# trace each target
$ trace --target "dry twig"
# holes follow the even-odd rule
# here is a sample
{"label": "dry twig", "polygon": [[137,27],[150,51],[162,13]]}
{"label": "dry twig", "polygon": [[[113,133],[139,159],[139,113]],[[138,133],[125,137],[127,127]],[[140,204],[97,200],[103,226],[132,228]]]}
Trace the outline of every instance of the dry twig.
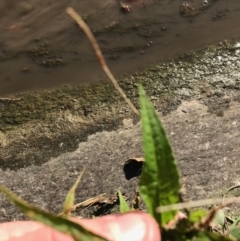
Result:
{"label": "dry twig", "polygon": [[[71,211],[73,211],[77,209],[75,208],[84,207],[88,207],[98,202],[102,202],[101,201],[106,199],[105,197],[106,193],[102,193],[104,194],[101,194],[97,196],[84,201],[73,206],[70,210]],[[60,216],[64,213],[62,212],[57,215]]]}
{"label": "dry twig", "polygon": [[240,188],[240,184],[236,184],[238,185],[235,185],[229,188],[223,195],[223,202],[225,198],[225,197],[228,193],[229,192],[235,189]]}
{"label": "dry twig", "polygon": [[209,199],[193,201],[182,203],[175,204],[164,206],[159,207],[157,208],[157,212],[161,213],[164,212],[176,210],[191,208],[196,207],[208,205],[217,204],[221,204],[221,207],[224,207],[231,204],[235,203],[240,202],[240,197],[236,198],[227,198],[225,199],[225,203],[222,204],[222,198],[214,199]]}
{"label": "dry twig", "polygon": [[23,99],[21,98],[0,98],[0,101],[4,102],[8,102],[8,103],[16,101],[19,101]]}
{"label": "dry twig", "polygon": [[88,26],[84,21],[73,8],[70,7],[66,9],[66,11],[78,24],[83,30],[92,45],[93,48],[100,63],[102,68],[114,86],[115,88],[120,94],[132,110],[135,114],[139,116],[140,115],[139,112],[128,97],[126,95],[116,80],[108,67],[106,63],[103,55],[96,40]]}

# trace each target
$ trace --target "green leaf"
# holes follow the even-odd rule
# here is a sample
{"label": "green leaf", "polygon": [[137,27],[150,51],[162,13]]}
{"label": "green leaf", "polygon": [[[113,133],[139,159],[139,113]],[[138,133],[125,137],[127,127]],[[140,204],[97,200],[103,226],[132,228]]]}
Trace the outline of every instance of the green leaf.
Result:
{"label": "green leaf", "polygon": [[142,87],[140,85],[141,120],[142,122],[143,141],[143,145],[145,156],[145,161],[140,180],[140,192],[142,197],[145,202],[149,212],[157,221],[161,225],[166,224],[175,217],[177,211],[170,211],[162,213],[156,213],[156,207],[179,203],[179,193],[181,186],[180,187],[178,168],[170,145],[163,127],[152,105],[146,96]]}
{"label": "green leaf", "polygon": [[240,217],[238,217],[229,228],[230,234],[231,236],[236,237],[239,241],[240,239],[240,229],[239,225],[240,221]]}
{"label": "green leaf", "polygon": [[37,208],[29,204],[17,196],[9,190],[1,185],[0,186],[0,191],[1,191],[6,195],[8,199],[12,202],[27,216],[31,219],[52,227],[61,232],[71,235],[74,239],[76,241],[105,241],[107,240],[87,230],[83,227],[80,225],[65,218],[57,216]]}
{"label": "green leaf", "polygon": [[188,218],[191,223],[195,223],[200,221],[202,218],[207,216],[207,211],[203,209],[198,209],[191,211],[189,215],[189,218]]}
{"label": "green leaf", "polygon": [[130,211],[130,209],[126,201],[121,192],[122,191],[118,191],[119,200],[120,204],[120,213],[125,213]]}
{"label": "green leaf", "polygon": [[236,240],[240,240],[240,227],[237,227],[230,230],[230,235],[236,238],[238,239]]}
{"label": "green leaf", "polygon": [[213,223],[216,225],[222,226],[220,227],[223,228],[225,227],[225,215],[222,209],[219,209],[216,213],[213,219]]}
{"label": "green leaf", "polygon": [[79,183],[84,172],[84,169],[80,174],[76,181],[72,187],[69,191],[65,199],[63,207],[63,214],[67,216],[70,216],[73,205],[74,207],[75,195],[75,191]]}
{"label": "green leaf", "polygon": [[218,234],[206,231],[200,231],[197,235],[197,237],[193,240],[200,241],[233,241],[232,239],[227,236],[223,236]]}
{"label": "green leaf", "polygon": [[231,230],[236,227],[239,223],[240,221],[240,217],[238,217],[232,224],[229,228]]}

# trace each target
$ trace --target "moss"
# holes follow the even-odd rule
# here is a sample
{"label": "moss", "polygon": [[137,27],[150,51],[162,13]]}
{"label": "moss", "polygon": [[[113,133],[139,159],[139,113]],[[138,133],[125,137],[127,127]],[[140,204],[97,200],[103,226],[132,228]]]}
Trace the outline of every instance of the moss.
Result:
{"label": "moss", "polygon": [[21,100],[17,101],[3,102],[0,106],[0,130],[3,131],[10,130],[14,128],[19,125],[26,123],[32,120],[41,120],[45,121],[49,113],[58,112],[62,110],[68,110],[72,112],[77,112],[81,113],[83,109],[87,112],[91,112],[88,110],[99,104],[106,103],[112,103],[116,100],[120,99],[117,93],[110,84],[106,83],[106,84],[93,85],[89,85],[77,87],[64,86],[58,89],[53,90],[34,93],[35,92],[30,93],[20,94],[18,96]]}

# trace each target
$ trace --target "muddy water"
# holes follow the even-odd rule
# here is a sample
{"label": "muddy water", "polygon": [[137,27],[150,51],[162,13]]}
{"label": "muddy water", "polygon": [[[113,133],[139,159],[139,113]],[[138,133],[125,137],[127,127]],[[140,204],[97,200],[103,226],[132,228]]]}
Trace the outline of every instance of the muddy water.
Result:
{"label": "muddy water", "polygon": [[119,0],[108,0],[102,1],[90,0],[86,1],[64,0],[60,1],[54,0],[28,0],[24,1],[14,0],[10,1],[2,0],[0,4],[0,96],[20,91],[55,87],[65,83],[75,85],[103,80],[102,72],[96,60],[90,45],[81,31],[65,13],[66,6],[73,6],[84,18],[93,31],[104,53],[110,67],[116,75],[124,75],[143,68],[149,64],[169,58],[186,51],[196,49],[210,44],[240,36],[239,16],[240,12],[240,0],[209,0],[207,6],[203,6],[203,0],[182,1],[176,0],[127,0],[120,2],[130,8],[132,12],[124,13],[121,9]]}

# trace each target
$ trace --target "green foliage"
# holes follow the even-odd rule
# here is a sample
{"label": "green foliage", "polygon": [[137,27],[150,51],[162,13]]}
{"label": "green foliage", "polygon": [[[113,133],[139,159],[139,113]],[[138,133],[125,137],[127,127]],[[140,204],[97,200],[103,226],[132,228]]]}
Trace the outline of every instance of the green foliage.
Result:
{"label": "green foliage", "polygon": [[127,203],[121,192],[122,191],[118,191],[119,200],[120,204],[120,213],[125,213],[130,211],[130,208]]}
{"label": "green foliage", "polygon": [[240,240],[240,227],[236,227],[230,230],[230,236],[236,238],[238,239],[236,240]]}
{"label": "green foliage", "polygon": [[9,200],[13,202],[20,210],[22,212],[31,219],[37,221],[41,222],[56,229],[57,230],[66,234],[70,234],[74,239],[76,241],[105,241],[107,240],[87,230],[79,224],[76,223],[68,219],[61,217],[59,217],[55,215],[32,206],[18,197],[10,191],[4,187],[0,185],[0,191],[1,191],[7,196]]}
{"label": "green foliage", "polygon": [[145,161],[140,180],[140,192],[143,200],[144,200],[149,212],[157,221],[161,225],[166,224],[175,217],[178,211],[171,211],[163,213],[156,213],[156,207],[179,203],[179,193],[181,186],[180,186],[178,169],[173,154],[172,150],[163,127],[156,113],[154,108],[146,96],[141,86],[140,89],[141,118],[141,119],[142,123],[143,145],[145,156]]}
{"label": "green foliage", "polygon": [[240,239],[240,224],[239,226],[240,222],[240,217],[238,217],[229,228],[230,234],[231,236],[237,238],[239,241]]}
{"label": "green foliage", "polygon": [[238,225],[239,227],[240,221],[240,217],[239,217],[235,220],[234,221],[230,227],[229,228],[231,231],[234,227],[235,229]]}
{"label": "green foliage", "polygon": [[213,220],[213,223],[221,227],[221,229],[224,229],[225,225],[225,221],[226,221],[225,215],[222,209],[219,209],[216,213]]}
{"label": "green foliage", "polygon": [[190,212],[188,219],[191,223],[195,223],[200,221],[202,218],[207,216],[207,211],[203,209],[196,209],[198,210],[194,210]]}
{"label": "green foliage", "polygon": [[84,172],[84,169],[80,174],[78,178],[72,187],[69,191],[65,199],[65,201],[63,207],[63,214],[67,216],[70,216],[72,207],[73,207],[75,199],[75,191],[79,183]]}
{"label": "green foliage", "polygon": [[[224,236],[217,233],[210,232],[204,229],[209,228],[209,224],[214,222],[220,225],[223,230],[225,223],[225,217],[223,212],[221,209],[217,211],[215,217],[213,214],[211,219],[208,218],[207,211],[203,210],[197,210],[191,211],[186,219],[178,220],[170,227],[166,228],[169,221],[176,220],[176,215],[179,210],[157,213],[156,208],[160,206],[175,204],[179,202],[180,188],[179,174],[176,162],[174,158],[172,150],[167,138],[164,128],[157,115],[154,108],[146,96],[141,85],[140,88],[141,118],[142,123],[143,145],[145,157],[145,161],[140,180],[140,193],[150,213],[156,220],[161,228],[162,240],[168,240],[185,241],[189,240],[214,241],[228,241],[232,239],[227,236]],[[234,228],[234,233],[232,236],[238,237],[239,231]]]}

